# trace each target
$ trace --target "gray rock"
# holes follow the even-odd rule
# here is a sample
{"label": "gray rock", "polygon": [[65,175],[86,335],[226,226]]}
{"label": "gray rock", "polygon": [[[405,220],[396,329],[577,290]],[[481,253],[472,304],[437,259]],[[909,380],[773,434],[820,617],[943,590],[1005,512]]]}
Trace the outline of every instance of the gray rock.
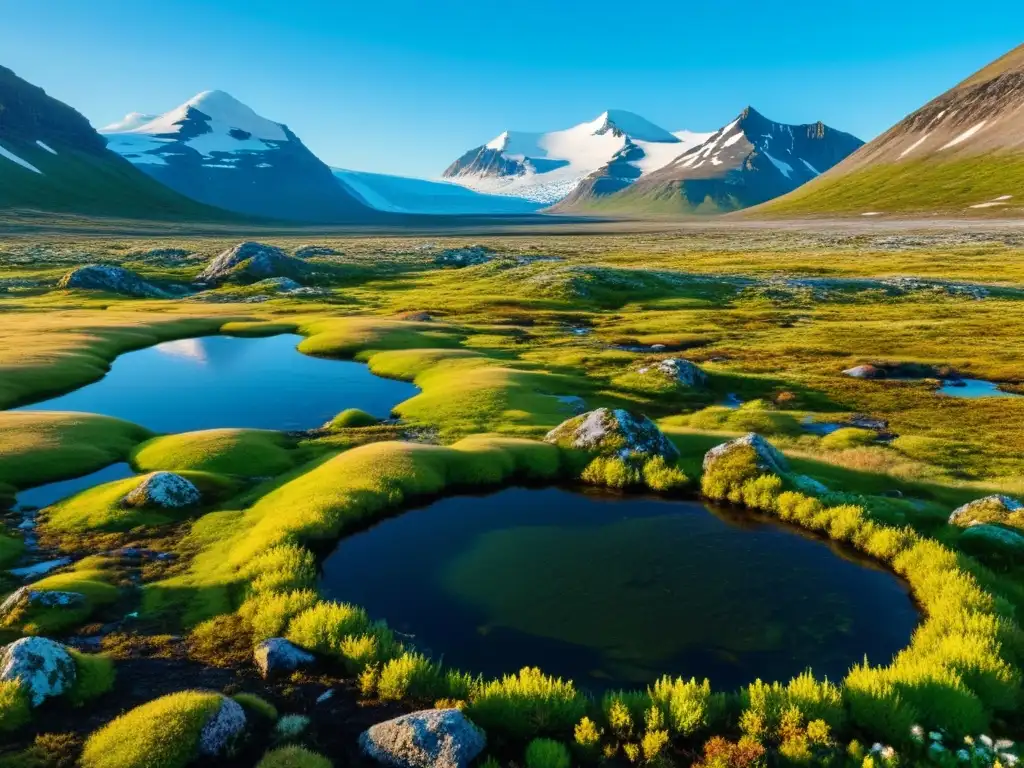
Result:
{"label": "gray rock", "polygon": [[200,755],[217,756],[228,752],[235,742],[241,737],[246,727],[246,718],[243,707],[232,699],[222,696],[221,707],[207,722],[200,733],[199,746]]}
{"label": "gray rock", "polygon": [[86,604],[86,598],[83,594],[75,592],[50,590],[33,590],[28,587],[21,587],[5,599],[0,605],[0,626],[4,623],[9,616],[33,606],[46,607],[71,607],[80,606]]}
{"label": "gray rock", "polygon": [[434,258],[435,263],[441,266],[466,267],[485,263],[490,261],[495,257],[495,252],[486,246],[476,245],[468,247],[448,249],[443,251]]}
{"label": "gray rock", "polygon": [[866,364],[857,366],[844,370],[843,374],[850,377],[864,379],[876,379],[885,378],[885,371],[873,365]]}
{"label": "gray rock", "polygon": [[102,265],[87,265],[73,269],[62,277],[58,283],[58,288],[67,289],[96,290],[137,297],[152,298],[168,297],[167,293],[147,282],[134,272],[121,267]]}
{"label": "gray rock", "polygon": [[76,678],[76,667],[74,661],[64,646],[46,638],[40,637],[28,637],[16,641],[0,649],[0,681],[11,681],[18,680],[28,693],[33,707],[39,706],[47,699],[65,694],[73,685]]}
{"label": "gray rock", "polygon": [[300,283],[288,277],[278,277],[274,278],[268,278],[253,284],[253,287],[263,287],[269,289],[273,289],[285,292],[296,290],[302,287]]}
{"label": "gray rock", "polygon": [[707,375],[701,368],[691,361],[680,358],[667,358],[653,364],[640,367],[637,372],[644,374],[651,372],[657,372],[669,377],[687,387],[696,387],[703,386],[707,381]]}
{"label": "gray rock", "polygon": [[465,717],[459,709],[431,709],[412,713],[373,726],[360,735],[359,744],[364,754],[392,768],[467,768],[471,761],[482,752],[486,744],[485,734]]}
{"label": "gray rock", "polygon": [[264,679],[279,673],[291,672],[301,667],[311,664],[315,661],[315,657],[283,638],[277,637],[265,640],[258,644],[254,650],[254,660]]}
{"label": "gray rock", "polygon": [[1013,513],[1024,510],[1024,504],[1008,496],[997,494],[974,500],[957,508],[949,517],[949,524],[965,527],[979,523],[1005,522]]}
{"label": "gray rock", "polygon": [[757,459],[757,465],[762,471],[784,474],[788,472],[789,466],[785,456],[761,436],[755,433],[749,433],[744,436],[723,444],[716,446],[707,452],[703,460],[703,469],[705,473],[713,468],[714,464],[722,458],[739,449],[747,447],[754,449]]}
{"label": "gray rock", "polygon": [[625,458],[635,454],[650,456],[661,456],[668,460],[675,460],[678,456],[678,450],[653,422],[645,416],[634,414],[623,409],[600,408],[567,420],[545,435],[545,441],[564,447],[598,452],[604,454],[615,454]]}
{"label": "gray rock", "polygon": [[123,502],[126,506],[133,507],[181,508],[197,504],[201,499],[201,494],[194,484],[182,476],[169,472],[156,472],[148,475],[130,492],[124,497]]}
{"label": "gray rock", "polygon": [[305,271],[306,265],[302,259],[290,257],[278,248],[256,242],[243,242],[223,252],[213,259],[197,278],[198,283],[219,284],[230,279],[245,282],[251,282],[274,277],[297,277]]}

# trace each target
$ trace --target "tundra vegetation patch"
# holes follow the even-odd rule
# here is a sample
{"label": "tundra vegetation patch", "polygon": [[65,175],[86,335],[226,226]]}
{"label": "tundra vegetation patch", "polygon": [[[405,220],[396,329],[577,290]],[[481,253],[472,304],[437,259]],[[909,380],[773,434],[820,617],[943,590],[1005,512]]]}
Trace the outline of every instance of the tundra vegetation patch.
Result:
{"label": "tundra vegetation patch", "polygon": [[[1015,233],[941,232],[854,235],[720,230],[672,235],[484,238],[481,260],[444,257],[477,243],[464,240],[271,238],[274,254],[250,280],[237,271],[211,281],[213,259],[236,244],[213,238],[7,240],[0,250],[0,479],[0,644],[49,641],[59,692],[36,702],[37,677],[0,663],[0,766],[52,766],[65,754],[87,766],[300,765],[383,763],[412,766],[443,744],[435,764],[557,767],[591,763],[668,765],[1015,765],[1021,732],[1024,586],[1024,398],[944,395],[950,380],[991,381],[1001,393],[1024,392],[1024,244]],[[826,559],[910,590],[918,625],[888,648],[832,662],[815,649],[842,644],[812,637],[783,673],[747,653],[742,681],[721,671],[769,635],[724,580],[758,567],[716,543],[721,561],[704,567],[654,523],[646,534],[558,522],[486,533],[442,573],[466,606],[504,618],[478,627],[627,650],[609,685],[598,664],[579,674],[495,657],[459,669],[443,641],[404,633],[403,618],[329,590],[317,572],[332,549],[360,548],[358,579],[382,582],[396,567],[393,547],[359,548],[374,532],[418,520],[416,537],[403,540],[407,559],[443,552],[456,537],[412,507],[471,492],[568,483],[597,487],[631,510],[651,493],[670,506],[716,502],[736,524],[770,520],[782,539],[833,550]],[[164,354],[168,367],[150,369],[154,391],[222,342],[282,342],[297,365],[358,366],[385,401],[347,398],[345,386],[315,387],[322,414],[296,423],[174,421],[185,413],[227,414],[248,391],[262,390],[259,412],[276,419],[303,402],[303,386],[279,385],[272,364],[218,379],[223,352],[207,357],[201,385],[182,398],[167,390],[127,421],[114,411],[41,409],[111,383],[130,355]],[[648,586],[683,564],[711,577],[687,621],[737,632],[714,660],[656,647],[665,663],[629,664],[628,651],[657,639],[617,595],[636,589],[638,562],[661,567]],[[544,559],[523,583],[563,584],[565,573],[590,573],[557,627],[540,588],[509,589],[526,550]],[[425,708],[408,722],[417,752],[360,751],[364,730]],[[91,263],[121,267],[133,280],[97,282],[62,277]],[[895,603],[879,601],[857,620],[875,633],[897,626]],[[590,588],[617,637],[600,636],[579,619]],[[778,632],[829,624],[793,607]],[[426,588],[427,566],[408,575]]]}

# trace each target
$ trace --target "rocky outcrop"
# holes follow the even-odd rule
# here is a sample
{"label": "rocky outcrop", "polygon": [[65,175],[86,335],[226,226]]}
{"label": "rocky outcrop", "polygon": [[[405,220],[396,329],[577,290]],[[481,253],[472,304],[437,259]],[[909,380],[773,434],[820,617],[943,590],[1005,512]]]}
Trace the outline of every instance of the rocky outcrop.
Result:
{"label": "rocky outcrop", "polygon": [[756,457],[757,467],[763,471],[783,475],[789,471],[788,461],[782,453],[761,436],[755,433],[749,433],[744,436],[723,444],[716,446],[707,452],[703,460],[703,471],[706,473],[712,470],[717,462],[739,450],[752,449]]}
{"label": "rocky outcrop", "polygon": [[81,593],[65,591],[43,590],[34,590],[28,587],[21,587],[6,598],[0,605],[0,626],[4,625],[8,619],[22,613],[26,610],[33,607],[51,608],[58,607],[77,607],[86,604],[86,597]]}
{"label": "rocky outcrop", "polygon": [[216,756],[228,753],[233,745],[240,739],[246,728],[246,718],[243,707],[231,698],[222,697],[220,709],[206,722],[201,732],[199,742],[199,753],[208,756]]}
{"label": "rocky outcrop", "polygon": [[186,507],[197,504],[201,499],[201,493],[192,482],[181,476],[170,472],[155,472],[148,475],[130,492],[123,498],[123,504],[128,507],[145,508],[165,508],[169,509]]}
{"label": "rocky outcrop", "polygon": [[1010,497],[1003,495],[992,495],[966,503],[953,511],[949,518],[949,523],[956,526],[965,527],[986,523],[996,523],[1024,527],[1024,504]]}
{"label": "rocky outcrop", "polygon": [[674,461],[678,458],[678,450],[653,422],[645,416],[632,413],[623,409],[600,408],[567,420],[545,435],[545,441],[562,447],[590,451],[606,455],[617,455],[623,458],[638,454],[650,457],[661,456],[667,460]]}
{"label": "rocky outcrop", "polygon": [[315,659],[312,655],[294,645],[285,638],[276,637],[265,640],[259,643],[254,650],[254,660],[264,678],[268,678],[278,674],[289,673],[313,663]]}
{"label": "rocky outcrop", "polygon": [[250,241],[240,243],[216,256],[197,278],[197,282],[208,284],[218,284],[228,281],[250,283],[269,278],[286,277],[295,280],[301,277],[306,271],[306,264],[303,260],[289,256],[277,247]]}
{"label": "rocky outcrop", "polygon": [[638,373],[643,374],[657,372],[670,378],[684,386],[694,388],[707,384],[707,375],[701,368],[691,361],[680,358],[667,358],[649,365],[644,365],[638,369]]}
{"label": "rocky outcrop", "polygon": [[486,745],[486,736],[457,709],[433,709],[408,714],[373,726],[360,735],[359,744],[364,754],[392,768],[467,768],[473,759],[481,753]]}
{"label": "rocky outcrop", "polygon": [[104,265],[87,265],[74,269],[63,276],[58,283],[58,287],[62,289],[94,290],[129,296],[147,298],[166,298],[169,294],[147,282],[130,270],[120,267]]}
{"label": "rocky outcrop", "polygon": [[885,378],[886,375],[884,370],[875,366],[869,364],[859,365],[845,370],[841,373],[849,377],[863,379],[876,379]]}
{"label": "rocky outcrop", "polygon": [[15,641],[0,650],[0,681],[19,681],[28,693],[32,706],[40,706],[46,699],[62,695],[71,689],[76,679],[76,667],[74,661],[64,646],[46,638],[40,637],[28,637]]}
{"label": "rocky outcrop", "polygon": [[465,267],[486,263],[494,258],[495,252],[486,246],[475,245],[470,247],[448,249],[443,251],[435,257],[434,262],[440,266]]}

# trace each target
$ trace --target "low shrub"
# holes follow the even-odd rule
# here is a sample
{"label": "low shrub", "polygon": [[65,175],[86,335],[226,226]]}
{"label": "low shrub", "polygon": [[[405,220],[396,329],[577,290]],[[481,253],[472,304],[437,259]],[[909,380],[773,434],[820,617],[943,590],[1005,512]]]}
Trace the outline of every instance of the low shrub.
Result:
{"label": "low shrub", "polygon": [[290,544],[282,544],[270,548],[251,559],[240,574],[250,580],[250,589],[257,593],[272,590],[300,589],[312,585],[316,578],[316,565],[315,558],[309,550]]}
{"label": "low shrub", "polygon": [[642,472],[636,467],[619,456],[598,456],[593,459],[582,472],[581,478],[584,482],[594,485],[620,489],[637,486],[642,483]]}
{"label": "low shrub", "polygon": [[248,715],[256,720],[261,720],[273,723],[277,721],[279,716],[277,708],[272,704],[263,698],[256,694],[243,692],[233,695],[232,699],[241,705]]}
{"label": "low shrub", "polygon": [[288,746],[275,749],[266,753],[262,760],[258,763],[257,768],[333,768],[333,763],[325,757],[300,746]]}
{"label": "low shrub", "polygon": [[548,733],[569,733],[586,712],[587,700],[575,687],[572,682],[546,676],[539,669],[526,667],[516,675],[507,675],[500,679],[484,683],[472,696],[467,711],[468,716],[485,730],[504,733],[516,738],[525,739]]}
{"label": "low shrub", "polygon": [[687,680],[665,676],[657,681],[650,689],[650,701],[661,713],[669,729],[676,735],[688,737],[715,724],[724,712],[725,702],[723,695],[712,694],[710,682],[706,679],[699,683],[696,679]]}
{"label": "low shrub", "polygon": [[753,448],[745,446],[730,451],[716,460],[712,471],[704,473],[701,482],[701,489],[704,495],[715,500],[727,500],[737,503],[741,503],[740,489],[748,480],[752,480],[763,474],[758,465],[757,455]]}
{"label": "low shrub", "polygon": [[31,718],[31,703],[29,695],[18,680],[12,681],[0,681],[0,732],[12,732],[27,724]]}
{"label": "low shrub", "polygon": [[344,603],[322,601],[298,614],[289,622],[285,637],[293,643],[308,650],[338,657],[343,657],[343,645],[349,636],[365,634],[371,629],[371,621],[363,608]]}
{"label": "low shrub", "polygon": [[664,492],[680,490],[690,485],[690,480],[682,470],[675,466],[669,464],[662,456],[656,456],[645,463],[642,470],[643,480],[647,487],[654,491]]}
{"label": "low shrub", "polygon": [[526,768],[569,768],[571,761],[570,755],[566,746],[560,742],[545,738],[538,738],[531,740],[527,747],[525,755],[525,762]]}
{"label": "low shrub", "polygon": [[74,684],[66,694],[67,699],[75,706],[82,706],[87,702],[111,690],[115,682],[116,674],[114,662],[109,658],[100,654],[94,655],[81,653],[73,649],[68,649],[76,668],[76,676]]}
{"label": "low shrub", "polygon": [[316,605],[320,598],[311,588],[277,592],[269,591],[260,593],[246,600],[239,609],[239,614],[251,628],[254,644],[270,638],[282,636],[292,618]]}
{"label": "low shrub", "polygon": [[468,699],[475,682],[468,676],[453,670],[444,670],[441,666],[419,653],[405,652],[400,656],[390,660],[382,666],[377,683],[377,693],[382,700],[398,700],[409,698],[419,701],[433,701],[444,698],[455,699]]}
{"label": "low shrub", "polygon": [[599,757],[601,740],[603,732],[594,721],[585,715],[574,728],[574,741],[581,756],[587,760],[595,760]]}

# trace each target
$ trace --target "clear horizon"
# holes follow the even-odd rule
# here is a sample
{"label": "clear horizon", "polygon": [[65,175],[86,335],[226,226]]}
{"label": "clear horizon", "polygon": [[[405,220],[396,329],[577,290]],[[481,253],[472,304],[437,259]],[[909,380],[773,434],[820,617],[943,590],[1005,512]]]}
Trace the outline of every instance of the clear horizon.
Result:
{"label": "clear horizon", "polygon": [[864,1],[856,14],[823,7],[795,19],[793,14],[765,17],[758,2],[735,0],[726,14],[719,8],[684,8],[656,1],[637,11],[604,0],[562,3],[557,9],[535,0],[524,0],[511,10],[499,3],[436,2],[428,8],[411,0],[370,7],[319,0],[294,0],[286,6],[267,0],[218,2],[215,8],[197,0],[178,0],[172,10],[154,0],[136,0],[127,14],[121,0],[97,0],[84,6],[71,0],[51,0],[44,14],[37,6],[6,8],[0,35],[0,63],[79,110],[99,128],[131,112],[164,113],[208,88],[227,91],[263,116],[286,124],[329,166],[434,179],[457,157],[506,130],[547,131],[570,127],[614,108],[635,112],[668,130],[715,131],[749,104],[773,120],[794,124],[818,121],[869,140],[912,111],[1021,42],[1012,32],[1024,28],[1024,6],[997,0],[978,13],[942,16],[933,3]]}

